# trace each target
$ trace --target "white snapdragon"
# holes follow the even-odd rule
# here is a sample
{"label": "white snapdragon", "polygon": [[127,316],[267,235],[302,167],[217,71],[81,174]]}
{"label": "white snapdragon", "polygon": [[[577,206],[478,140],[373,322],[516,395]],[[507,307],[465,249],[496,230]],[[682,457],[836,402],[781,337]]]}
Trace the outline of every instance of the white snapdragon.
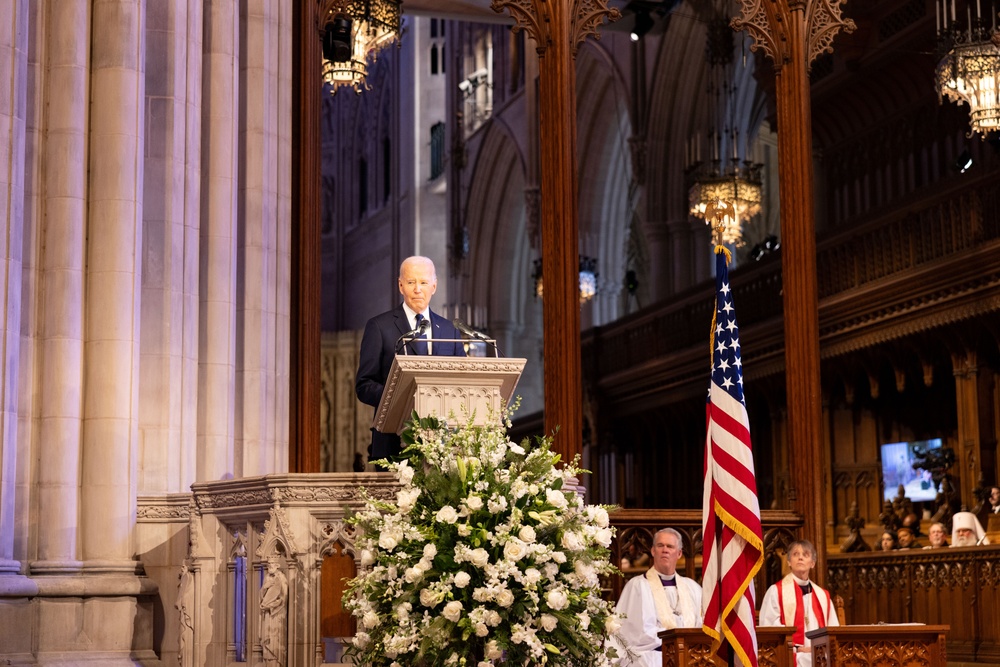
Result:
{"label": "white snapdragon", "polygon": [[357,632],[354,637],[353,642],[354,646],[360,649],[364,649],[368,645],[370,641],[370,635],[365,632]]}
{"label": "white snapdragon", "polygon": [[362,619],[362,623],[366,629],[371,629],[375,627],[379,622],[379,618],[377,614],[373,611],[369,611],[364,614]]}
{"label": "white snapdragon", "polygon": [[608,634],[614,634],[618,632],[621,628],[622,623],[620,617],[615,614],[611,614],[608,618],[605,623],[605,629]]}
{"label": "white snapdragon", "polygon": [[607,510],[600,506],[592,505],[587,507],[587,517],[600,528],[605,528],[609,526],[609,516]]}
{"label": "white snapdragon", "polygon": [[397,474],[400,482],[405,486],[411,485],[415,470],[411,467],[410,468],[408,461],[401,461],[397,466]]}
{"label": "white snapdragon", "polygon": [[375,561],[375,557],[373,553],[368,549],[363,549],[361,553],[361,565],[363,568],[367,568],[371,566]]}
{"label": "white snapdragon", "polygon": [[488,500],[487,507],[492,514],[498,514],[507,509],[508,505],[507,498],[501,495],[495,494]]}
{"label": "white snapdragon", "polygon": [[467,537],[471,534],[471,530],[468,524],[463,523],[457,525],[457,532],[459,536],[463,537]]}
{"label": "white snapdragon", "polygon": [[567,559],[565,554],[560,551],[553,551],[551,555],[552,560],[557,563],[561,564],[565,563]]}
{"label": "white snapdragon", "polygon": [[585,546],[579,534],[574,531],[567,531],[562,535],[561,543],[564,548],[570,551],[579,551],[584,550]]}
{"label": "white snapdragon", "polygon": [[524,456],[525,452],[524,448],[517,444],[513,442],[508,442],[508,449],[512,452],[520,456]]}
{"label": "white snapdragon", "polygon": [[533,568],[527,568],[524,572],[523,583],[528,586],[533,586],[537,585],[541,578],[541,573],[538,569],[531,567]]}
{"label": "white snapdragon", "polygon": [[577,615],[581,629],[585,631],[589,628],[591,621],[590,615],[585,612],[582,612]]}
{"label": "white snapdragon", "polygon": [[412,488],[408,489],[404,489],[397,492],[397,506],[403,513],[410,511],[413,507],[420,494],[420,490],[416,488]]}

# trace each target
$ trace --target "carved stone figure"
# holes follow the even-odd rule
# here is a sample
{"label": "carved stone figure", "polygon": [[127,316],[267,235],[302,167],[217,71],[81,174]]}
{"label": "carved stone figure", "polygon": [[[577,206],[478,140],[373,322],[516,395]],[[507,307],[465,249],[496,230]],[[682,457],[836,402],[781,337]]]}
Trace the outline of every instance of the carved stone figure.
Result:
{"label": "carved stone figure", "polygon": [[178,664],[182,667],[191,667],[193,663],[193,642],[194,628],[192,614],[194,607],[194,580],[193,575],[185,562],[181,569],[176,600],[174,605],[179,614],[178,639]]}
{"label": "carved stone figure", "polygon": [[268,560],[268,571],[260,591],[260,604],[261,618],[260,642],[265,663],[269,667],[277,667],[284,665],[285,653],[288,585],[286,576],[280,569],[277,560]]}

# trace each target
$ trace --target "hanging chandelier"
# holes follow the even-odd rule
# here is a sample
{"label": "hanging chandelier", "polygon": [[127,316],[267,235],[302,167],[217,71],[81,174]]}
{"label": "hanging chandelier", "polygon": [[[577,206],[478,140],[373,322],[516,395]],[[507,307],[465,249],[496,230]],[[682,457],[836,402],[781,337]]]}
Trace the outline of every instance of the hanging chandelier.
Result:
{"label": "hanging chandelier", "polygon": [[400,21],[400,0],[319,0],[318,20],[320,36],[322,41],[322,79],[333,95],[341,86],[351,86],[358,94],[366,84],[369,62],[375,60],[379,51],[396,39],[399,33]]}
{"label": "hanging chandelier", "polygon": [[[732,30],[725,16],[720,13],[708,23],[707,57],[711,72],[708,90],[711,128],[708,133],[706,154],[703,160],[701,137],[697,135],[688,142],[686,160],[690,214],[704,221],[713,228],[716,242],[742,246],[742,224],[761,212],[762,192],[761,171],[763,166],[749,159],[749,146],[744,142],[741,159],[739,130],[736,125],[734,98],[736,86],[733,82],[732,64],[734,47]],[[729,158],[722,158],[724,151],[730,154]],[[729,119],[726,123],[727,110]]]}
{"label": "hanging chandelier", "polygon": [[995,3],[991,2],[990,19],[986,19],[981,12],[981,1],[977,0],[974,14],[971,1],[966,6],[966,22],[963,28],[958,21],[955,0],[937,0],[936,5],[936,19],[939,50],[943,54],[936,69],[936,83],[940,100],[946,97],[951,101],[969,106],[971,131],[986,134],[1000,130],[1000,101],[997,96],[1000,83],[1000,34],[996,27],[997,12]]}
{"label": "hanging chandelier", "polygon": [[[597,258],[579,255],[579,298],[581,306],[596,295],[598,275],[597,270]],[[544,289],[542,270],[542,259],[535,259],[532,276],[534,283],[534,294],[536,298],[542,298]]]}

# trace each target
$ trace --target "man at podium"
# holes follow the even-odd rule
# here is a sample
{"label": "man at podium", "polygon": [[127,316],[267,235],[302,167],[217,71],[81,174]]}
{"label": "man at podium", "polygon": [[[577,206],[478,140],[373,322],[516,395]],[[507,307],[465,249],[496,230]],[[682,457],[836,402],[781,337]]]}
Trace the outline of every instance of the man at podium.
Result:
{"label": "man at podium", "polygon": [[[420,256],[410,256],[400,266],[398,286],[404,302],[393,309],[372,318],[367,322],[361,344],[359,366],[356,378],[356,394],[362,403],[378,407],[395,354],[430,354],[438,356],[466,356],[460,333],[451,322],[430,310],[430,301],[437,288],[436,270],[431,259]],[[381,433],[372,428],[372,444],[369,448],[369,461],[398,455],[401,450],[400,437],[394,433]]]}

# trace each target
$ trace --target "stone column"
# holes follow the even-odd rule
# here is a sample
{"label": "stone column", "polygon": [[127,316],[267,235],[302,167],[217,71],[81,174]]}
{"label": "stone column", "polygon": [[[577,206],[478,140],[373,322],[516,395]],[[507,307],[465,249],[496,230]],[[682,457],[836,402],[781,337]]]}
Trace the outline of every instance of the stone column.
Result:
{"label": "stone column", "polygon": [[246,127],[243,133],[243,181],[240,185],[245,232],[240,238],[243,264],[240,268],[237,320],[238,335],[243,339],[242,356],[237,360],[238,418],[236,429],[237,472],[243,475],[257,475],[287,470],[287,454],[275,455],[278,438],[276,419],[277,366],[276,342],[288,328],[279,328],[278,307],[279,163],[279,92],[285,84],[277,78],[281,33],[290,26],[281,24],[279,4],[269,0],[249,0],[246,5],[246,60],[241,65],[241,80],[248,82],[244,90]]}
{"label": "stone column", "polygon": [[21,567],[14,555],[16,474],[18,435],[18,391],[20,347],[24,197],[25,124],[26,118],[28,13],[26,0],[1,0],[0,5],[0,61],[10,68],[7,75],[0,82],[0,302],[2,309],[0,316],[0,435],[0,576],[17,573]]}
{"label": "stone column", "polygon": [[90,133],[85,366],[82,480],[83,553],[86,568],[134,570],[133,548],[138,442],[139,331],[141,294],[141,250],[144,125],[145,2],[141,0],[99,0],[94,3],[92,21],[94,26],[113,25],[118,29],[97,33],[92,43],[91,124]]}
{"label": "stone column", "polygon": [[198,414],[197,480],[215,480],[234,473],[234,457],[236,302],[238,135],[239,83],[238,59],[239,20],[236,0],[208,0],[204,5],[206,23],[202,111],[203,125],[202,218],[200,230],[200,334]]}
{"label": "stone column", "polygon": [[[147,105],[145,112],[148,131],[144,169],[143,226],[143,262],[139,415],[142,434],[140,458],[143,464],[138,481],[139,493],[148,494],[184,491],[193,481],[194,432],[184,426],[195,422],[196,408],[187,397],[196,398],[195,374],[190,373],[185,343],[190,331],[197,334],[197,308],[191,309],[185,266],[197,258],[197,245],[186,255],[189,225],[198,226],[197,208],[187,221],[189,194],[186,180],[188,137],[197,135],[187,123],[199,121],[188,117],[189,76],[200,83],[200,71],[188,69],[192,59],[201,64],[200,27],[195,35],[189,35],[188,3],[184,0],[167,0],[148,4],[146,85]],[[194,199],[197,203],[197,181],[193,182]]]}
{"label": "stone column", "polygon": [[44,59],[48,65],[43,94],[46,111],[42,156],[45,166],[41,190],[44,194],[38,219],[41,226],[40,289],[45,295],[38,312],[40,377],[50,379],[38,384],[38,458],[47,464],[38,468],[38,515],[46,518],[37,524],[37,559],[30,565],[34,574],[75,572],[81,565],[77,548],[80,513],[79,487],[81,458],[83,351],[84,258],[87,227],[86,202],[87,109],[90,81],[90,13],[88,0],[59,1],[47,3],[47,34],[64,36],[46,40]]}

